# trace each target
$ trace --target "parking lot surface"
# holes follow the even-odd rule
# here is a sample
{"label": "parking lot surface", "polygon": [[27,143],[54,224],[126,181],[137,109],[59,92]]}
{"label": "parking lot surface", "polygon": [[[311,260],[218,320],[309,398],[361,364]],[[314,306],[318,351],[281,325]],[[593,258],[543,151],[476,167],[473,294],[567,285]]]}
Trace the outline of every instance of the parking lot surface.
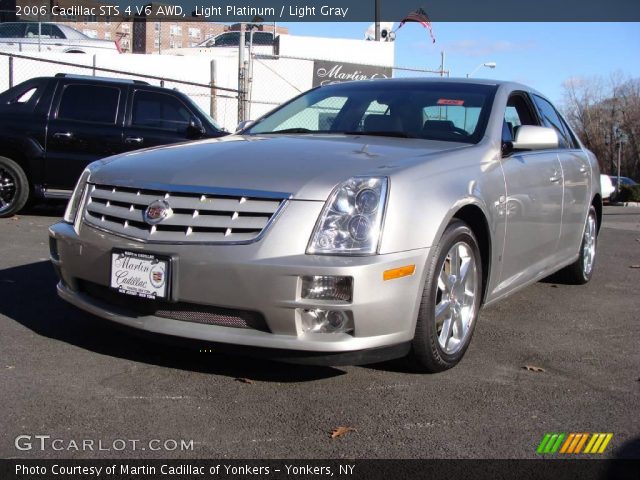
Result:
{"label": "parking lot surface", "polygon": [[[545,279],[482,311],[469,351],[459,366],[436,376],[408,373],[401,362],[339,368],[295,366],[176,347],[126,333],[59,300],[55,292],[56,279],[48,259],[47,227],[61,217],[63,206],[41,206],[11,219],[0,219],[0,405],[0,458],[93,458],[97,457],[152,458],[535,458],[538,444],[546,432],[613,432],[613,440],[604,455],[640,459],[640,267],[640,224],[640,208],[606,207],[593,281],[586,286],[567,286]],[[15,440],[20,435],[50,435],[59,450],[33,442],[31,448],[16,449]],[[193,449],[151,450],[149,440],[172,441],[193,440]],[[356,429],[337,439],[329,438],[332,429],[342,426]],[[72,447],[84,440],[94,440],[94,450]],[[124,451],[114,440],[127,441]]]}

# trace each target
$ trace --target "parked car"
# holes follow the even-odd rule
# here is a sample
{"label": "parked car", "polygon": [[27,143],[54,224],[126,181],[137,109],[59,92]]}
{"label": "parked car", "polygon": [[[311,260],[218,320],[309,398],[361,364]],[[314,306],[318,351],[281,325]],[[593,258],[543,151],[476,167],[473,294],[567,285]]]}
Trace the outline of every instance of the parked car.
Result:
{"label": "parked car", "polygon": [[[638,183],[632,179],[628,177],[625,177],[621,176],[620,179],[620,186],[630,186],[637,185]],[[618,181],[618,177],[616,176],[611,176],[611,180],[614,187],[614,188],[617,187]]]}
{"label": "parked car", "polygon": [[[209,38],[195,46],[198,47],[203,48],[222,47],[238,47],[240,40],[240,31],[229,31]],[[258,46],[271,46],[274,42],[274,36],[273,32],[268,32],[258,31],[253,33],[253,45]],[[245,44],[248,45],[251,37],[250,31],[245,31]]]}
{"label": "parked car", "polygon": [[73,53],[100,53],[109,52],[120,53],[118,41],[94,39],[69,26],[62,24],[35,22],[6,22],[0,24],[0,51],[26,52],[37,51]]}
{"label": "parked car", "polygon": [[601,188],[602,196],[603,200],[609,199],[616,189],[614,185],[610,176],[603,174],[600,175]]}
{"label": "parked car", "polygon": [[611,175],[611,180],[614,191],[611,195],[610,198],[611,201],[620,201],[619,195],[619,191],[621,187],[637,185],[638,183],[632,179],[628,177],[622,177],[624,176],[619,177],[620,179],[620,188],[618,186],[618,177],[615,175]]}
{"label": "parked car", "polygon": [[178,91],[151,86],[145,82],[59,74],[54,77],[43,77],[31,79],[0,94],[0,217],[10,216],[22,209],[30,198],[68,198],[78,178],[88,164],[98,159],[126,151],[208,137],[217,137],[227,134],[185,94]]}
{"label": "parked car", "polygon": [[[169,49],[163,53],[178,55],[195,55],[212,53],[214,49],[239,47],[240,35],[240,31],[228,31],[208,38],[194,46]],[[254,31],[252,47],[254,53],[272,54],[275,42],[280,35],[274,36],[273,32]],[[250,31],[245,31],[245,45],[248,49],[250,43],[251,35]]]}
{"label": "parked car", "polygon": [[[469,345],[481,305],[488,305],[563,268],[566,281],[584,285],[592,277],[602,208],[598,164],[594,155],[584,148],[554,106],[537,91],[516,83],[449,79],[391,79],[334,84],[313,89],[271,112],[234,136],[116,156],[91,164],[81,176],[62,221],[49,229],[51,258],[59,276],[58,293],[64,299],[89,312],[133,328],[214,343],[221,351],[230,346],[281,360],[335,364],[375,362],[405,355],[416,369],[433,372],[457,365]],[[510,198],[535,198],[520,215],[506,215]]]}

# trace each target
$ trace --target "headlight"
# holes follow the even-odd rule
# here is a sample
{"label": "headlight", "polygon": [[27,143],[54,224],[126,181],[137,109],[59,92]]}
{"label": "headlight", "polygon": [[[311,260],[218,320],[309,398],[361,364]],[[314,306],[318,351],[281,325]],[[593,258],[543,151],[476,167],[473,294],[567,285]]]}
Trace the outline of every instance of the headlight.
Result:
{"label": "headlight", "polygon": [[74,224],[76,219],[81,202],[91,173],[89,169],[85,169],[79,179],[75,187],[64,214],[63,220],[68,223]]}
{"label": "headlight", "polygon": [[307,254],[357,255],[364,255],[376,253],[380,237],[389,180],[385,177],[354,177],[339,185],[332,193],[325,205],[316,226],[308,247]]}

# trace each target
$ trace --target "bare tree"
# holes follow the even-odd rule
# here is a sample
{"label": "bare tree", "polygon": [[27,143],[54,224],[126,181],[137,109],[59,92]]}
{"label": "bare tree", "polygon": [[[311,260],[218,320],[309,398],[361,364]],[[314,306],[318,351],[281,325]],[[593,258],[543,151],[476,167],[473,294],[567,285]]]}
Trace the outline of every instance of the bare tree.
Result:
{"label": "bare tree", "polygon": [[640,179],[640,79],[627,79],[620,73],[613,73],[607,81],[601,78],[571,78],[563,83],[564,93],[565,115],[585,146],[594,152],[600,160],[602,173],[617,174],[617,162],[618,150],[622,142],[621,175]]}

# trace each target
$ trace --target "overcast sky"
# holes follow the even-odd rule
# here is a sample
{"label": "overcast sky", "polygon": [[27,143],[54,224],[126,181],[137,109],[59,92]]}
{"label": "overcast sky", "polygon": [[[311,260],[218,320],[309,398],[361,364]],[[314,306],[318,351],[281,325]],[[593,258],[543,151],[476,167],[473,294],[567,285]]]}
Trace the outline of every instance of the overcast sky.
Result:
{"label": "overcast sky", "polygon": [[[497,62],[496,70],[481,68],[474,76],[478,77],[513,80],[525,83],[541,91],[555,101],[561,100],[563,82],[570,77],[608,76],[612,72],[618,71],[631,76],[640,77],[640,23],[434,23],[433,27],[437,42],[433,45],[426,30],[417,23],[407,24],[397,32],[395,56],[397,65],[433,69],[437,69],[440,64],[440,51],[446,51],[446,68],[451,71],[452,76],[464,76],[480,64],[486,62]],[[363,38],[369,23],[286,23],[292,34],[352,38]]]}

